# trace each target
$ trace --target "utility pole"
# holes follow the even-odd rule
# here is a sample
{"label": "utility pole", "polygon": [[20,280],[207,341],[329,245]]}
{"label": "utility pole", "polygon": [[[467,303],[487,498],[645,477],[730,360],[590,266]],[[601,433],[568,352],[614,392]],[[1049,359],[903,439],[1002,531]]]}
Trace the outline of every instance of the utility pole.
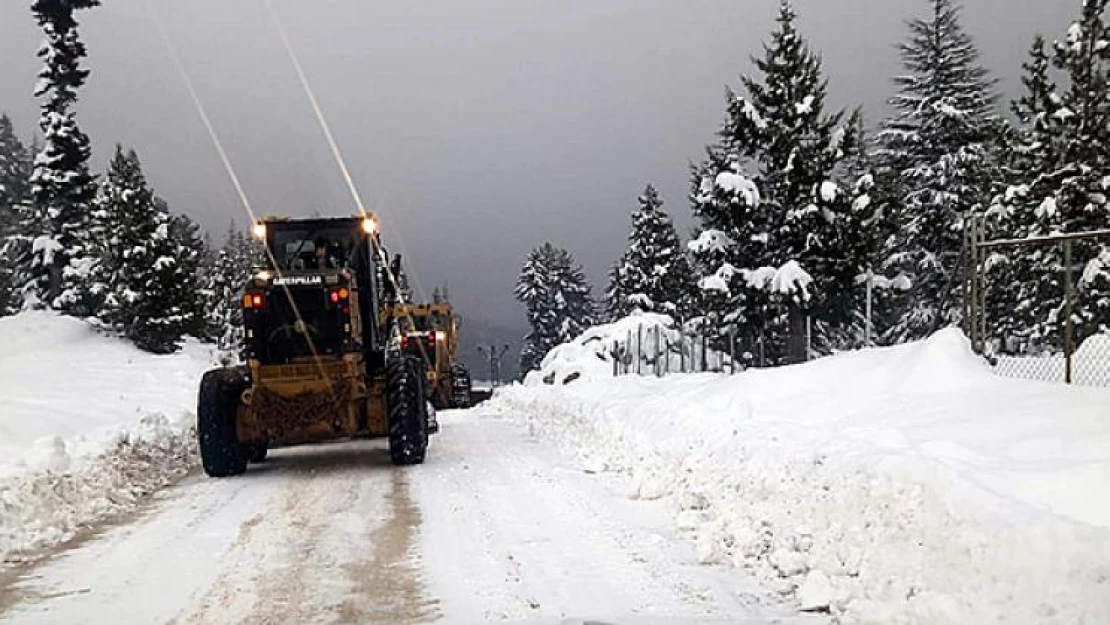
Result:
{"label": "utility pole", "polygon": [[478,346],[478,350],[489,362],[490,380],[491,386],[495,388],[501,385],[501,360],[504,355],[509,349],[509,345],[506,344],[499,348],[495,345],[491,344],[487,347],[483,346]]}

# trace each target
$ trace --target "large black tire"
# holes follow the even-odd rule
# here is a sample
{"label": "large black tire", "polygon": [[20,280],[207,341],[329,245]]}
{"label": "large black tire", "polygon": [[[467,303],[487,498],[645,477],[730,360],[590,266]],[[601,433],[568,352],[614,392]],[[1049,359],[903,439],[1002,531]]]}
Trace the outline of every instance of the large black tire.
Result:
{"label": "large black tire", "polygon": [[237,409],[241,395],[248,385],[245,372],[242,368],[226,368],[207,372],[201,380],[198,402],[198,420],[197,427],[202,466],[206,474],[211,477],[224,477],[241,474],[246,470],[248,457],[238,439],[236,424]]}
{"label": "large black tire", "polygon": [[470,374],[467,368],[461,365],[455,365],[452,369],[452,408],[464,409],[472,407],[472,384]]}
{"label": "large black tire", "polygon": [[424,388],[426,375],[423,362],[420,358],[404,354],[388,363],[386,372],[387,378],[386,386],[389,424],[389,446],[392,463],[396,465],[412,465],[424,463],[428,442],[427,427],[426,401]]}

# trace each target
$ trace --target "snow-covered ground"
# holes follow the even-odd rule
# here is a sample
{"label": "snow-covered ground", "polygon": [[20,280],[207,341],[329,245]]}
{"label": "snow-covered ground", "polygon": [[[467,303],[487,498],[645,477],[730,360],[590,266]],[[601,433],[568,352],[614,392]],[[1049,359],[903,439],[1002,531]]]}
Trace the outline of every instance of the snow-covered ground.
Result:
{"label": "snow-covered ground", "polygon": [[0,319],[0,563],[69,539],[96,521],[132,510],[143,496],[181,477],[195,464],[193,421],[197,385],[202,372],[211,367],[215,355],[207,348],[191,341],[180,354],[154,357],[116,339],[99,335],[83,322],[45,312],[30,312]]}
{"label": "snow-covered ground", "polygon": [[[1001,379],[974,356],[960,332],[948,329],[921,343],[838,356],[795,367],[752,371],[736,376],[705,374],[655,378],[607,376],[585,345],[559,347],[529,384],[501,390],[488,408],[521,421],[536,435],[578,455],[580,467],[626,475],[630,498],[667,500],[675,512],[676,527],[696,540],[700,560],[753,572],[763,582],[795,596],[803,608],[832,610],[844,623],[957,624],[1110,623],[1110,391]],[[542,384],[543,377],[575,369],[583,375],[566,386]],[[575,368],[576,354],[586,360]]]}
{"label": "snow-covered ground", "polygon": [[514,422],[482,410],[440,413],[442,428],[423,467],[392,468],[383,441],[362,441],[275,451],[272,459],[235,479],[215,480],[194,476],[156,496],[139,515],[37,565],[0,576],[0,623],[57,625],[173,622],[181,624],[260,623],[570,623],[593,619],[632,625],[728,622],[749,625],[823,625],[827,618],[798,616],[790,605],[761,589],[751,578],[697,565],[692,545],[676,538],[663,505],[623,498],[614,477],[587,473]]}
{"label": "snow-covered ground", "polygon": [[214,480],[185,474],[195,465],[193,410],[197,381],[214,355],[195,343],[173,357],[148,356],[72,320],[27,313],[0,324],[0,623],[253,622],[466,623],[488,621],[555,623],[568,618],[599,618],[622,623],[735,622],[903,625],[1107,623],[1110,611],[1110,391],[1001,379],[973,356],[960,333],[948,330],[923,343],[836,356],[802,366],[742,373],[612,378],[608,347],[635,326],[659,321],[642,318],[594,330],[548,357],[545,370],[471,411],[444,413],[426,465],[405,470],[390,467],[383,441],[366,441],[284,450],[238,479]]}
{"label": "snow-covered ground", "polygon": [[748,577],[699,566],[693,545],[676,534],[664,505],[626,499],[620,478],[586,472],[512,420],[482,409],[440,413],[443,430],[433,441],[427,464],[407,469],[391,467],[383,440],[272,451],[272,459],[235,479],[215,480],[197,475],[192,423],[197,381],[214,356],[195,343],[176,356],[151,357],[71,319],[36,313],[0,320],[0,554],[0,623],[274,623],[281,622],[436,623],[515,622],[558,623],[570,618],[608,618],[623,623],[690,623],[721,619],[748,624],[826,623],[827,619],[797,615],[792,606]]}

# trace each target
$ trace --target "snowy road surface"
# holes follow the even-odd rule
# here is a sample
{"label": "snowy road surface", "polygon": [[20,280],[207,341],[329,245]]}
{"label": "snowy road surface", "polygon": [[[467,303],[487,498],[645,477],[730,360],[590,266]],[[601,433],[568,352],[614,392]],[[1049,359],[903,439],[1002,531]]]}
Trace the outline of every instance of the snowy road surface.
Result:
{"label": "snowy road surface", "polygon": [[442,414],[443,432],[434,440],[427,465],[409,469],[391,468],[382,441],[368,441],[284,450],[239,478],[218,481],[194,476],[157,496],[145,509],[71,545],[34,566],[0,572],[0,623],[175,623],[467,623],[489,621],[557,623],[570,618],[599,618],[619,622],[720,622],[767,623],[824,622],[794,617],[734,571],[697,566],[691,545],[672,534],[670,512],[662,503],[627,500],[614,477],[586,474],[518,426],[475,410]]}

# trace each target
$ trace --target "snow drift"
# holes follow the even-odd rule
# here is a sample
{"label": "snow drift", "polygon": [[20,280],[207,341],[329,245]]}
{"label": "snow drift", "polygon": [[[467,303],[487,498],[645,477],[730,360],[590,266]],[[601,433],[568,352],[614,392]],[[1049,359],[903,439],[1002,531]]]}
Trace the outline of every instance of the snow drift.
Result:
{"label": "snow drift", "polygon": [[198,343],[189,341],[181,353],[170,356],[152,356],[116,339],[99,335],[84,322],[44,312],[26,312],[0,321],[0,562],[18,560],[24,555],[66,541],[92,522],[133,509],[143,497],[181,477],[196,464],[193,406],[201,373],[212,366],[214,352]]}
{"label": "snow drift", "polygon": [[[832,612],[844,624],[1110,623],[1110,392],[998,378],[974,355],[960,332],[948,329],[921,343],[840,355],[802,365],[735,375],[701,374],[663,378],[586,376],[573,384],[518,386],[501,390],[490,405],[579,456],[585,470],[625,473],[632,498],[668,500],[675,507],[677,527],[695,540],[701,561],[746,569],[785,594],[793,593],[802,609]],[[589,351],[564,350],[549,366],[599,372]]]}

